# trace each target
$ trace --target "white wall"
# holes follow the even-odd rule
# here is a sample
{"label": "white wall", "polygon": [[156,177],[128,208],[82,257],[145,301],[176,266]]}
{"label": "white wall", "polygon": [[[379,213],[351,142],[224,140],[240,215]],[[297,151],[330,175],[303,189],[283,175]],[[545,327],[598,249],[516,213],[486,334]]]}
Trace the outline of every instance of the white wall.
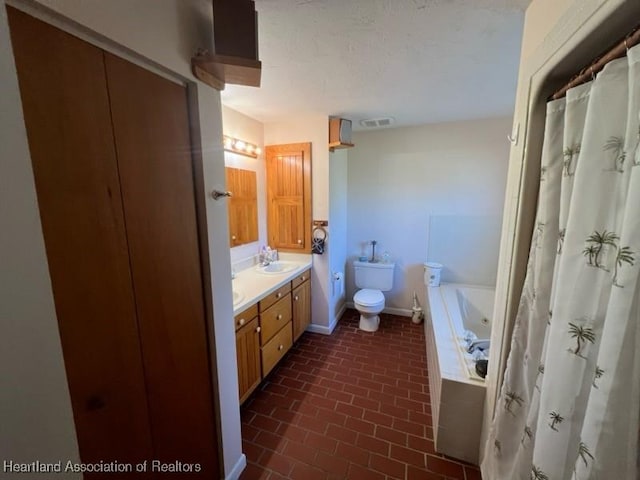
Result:
{"label": "white wall", "polygon": [[[298,116],[285,122],[269,123],[265,124],[264,137],[265,145],[312,142],[312,219],[317,220],[327,220],[329,216],[329,162],[328,139],[328,117],[325,115]],[[332,322],[328,309],[331,294],[329,280],[329,273],[330,269],[328,255],[313,255],[312,290],[312,324],[311,329],[327,333],[332,329]]]}
{"label": "white wall", "polygon": [[[345,307],[346,295],[346,257],[347,253],[348,205],[348,166],[349,158],[347,149],[340,149],[329,154],[329,207],[330,235],[327,239],[330,269],[329,310],[329,316],[330,324],[338,321]],[[333,277],[337,275],[341,276],[339,280]]]}
{"label": "white wall", "polygon": [[[77,461],[79,457],[54,305],[24,124],[4,5],[0,3],[0,126],[0,223],[2,230],[0,237],[0,410],[0,460],[53,462],[61,459]],[[79,478],[79,475],[61,475],[61,478]],[[24,475],[14,474],[6,478],[17,478]]]}
{"label": "white wall", "polygon": [[257,189],[258,237],[257,241],[231,248],[230,252],[232,264],[257,254],[260,246],[268,244],[267,237],[266,185],[266,167],[264,153],[264,125],[256,120],[232,109],[223,105],[222,110],[223,134],[252,143],[262,149],[262,153],[256,158],[225,151],[225,166],[256,172]]}
{"label": "white wall", "polygon": [[[0,446],[2,458],[18,461],[77,459],[78,453],[48,272],[27,143],[4,5],[6,0],[0,0],[0,149],[0,222],[3,232],[0,236],[0,253],[2,260],[0,271],[0,319],[3,325],[0,340],[0,409],[1,413]],[[224,160],[221,143],[222,131],[221,106],[218,92],[195,81],[190,72],[190,57],[198,47],[211,48],[212,19],[211,2],[206,0],[84,0],[41,0],[37,2],[11,1],[17,5],[35,5],[43,16],[76,32],[84,32],[84,38],[100,41],[100,45],[116,52],[127,52],[132,56],[196,83],[203,157],[204,191],[224,188]],[[217,379],[220,423],[223,440],[223,462],[227,478],[232,478],[243,466],[237,384],[232,306],[226,203],[200,198],[206,208],[215,336],[215,360],[219,366]],[[17,473],[2,478],[23,478]],[[72,475],[60,475],[60,478],[79,478]]]}
{"label": "white wall", "polygon": [[[511,118],[499,118],[354,133],[355,147],[348,152],[348,253],[351,261],[358,256],[371,254],[370,240],[378,240],[377,253],[389,252],[396,265],[393,290],[385,294],[387,307],[393,309],[411,309],[413,291],[424,297],[423,264],[427,259],[430,217],[444,215],[502,215],[509,146],[506,138],[511,126]],[[347,296],[350,301],[355,292],[351,262],[347,272]],[[497,239],[494,246],[497,253],[498,245]]]}

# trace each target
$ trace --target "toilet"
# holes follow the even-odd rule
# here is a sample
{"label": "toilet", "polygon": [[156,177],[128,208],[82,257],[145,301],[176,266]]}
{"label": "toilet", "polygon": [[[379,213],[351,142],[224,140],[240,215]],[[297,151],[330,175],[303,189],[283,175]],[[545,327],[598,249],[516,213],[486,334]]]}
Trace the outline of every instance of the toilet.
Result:
{"label": "toilet", "polygon": [[364,331],[370,332],[374,332],[378,330],[380,321],[379,314],[385,308],[385,298],[382,292],[391,290],[393,285],[394,263],[372,263],[368,262],[354,261],[355,279],[356,286],[362,289],[355,293],[353,300],[355,308],[360,312],[360,317],[359,328]]}

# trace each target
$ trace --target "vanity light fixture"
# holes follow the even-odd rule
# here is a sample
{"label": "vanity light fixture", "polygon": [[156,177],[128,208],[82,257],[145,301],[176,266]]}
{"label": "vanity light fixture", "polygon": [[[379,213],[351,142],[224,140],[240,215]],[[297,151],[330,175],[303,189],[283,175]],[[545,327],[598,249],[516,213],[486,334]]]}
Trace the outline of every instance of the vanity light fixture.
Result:
{"label": "vanity light fixture", "polygon": [[235,153],[255,158],[263,151],[259,147],[253,144],[225,135],[224,134],[223,140],[224,150]]}

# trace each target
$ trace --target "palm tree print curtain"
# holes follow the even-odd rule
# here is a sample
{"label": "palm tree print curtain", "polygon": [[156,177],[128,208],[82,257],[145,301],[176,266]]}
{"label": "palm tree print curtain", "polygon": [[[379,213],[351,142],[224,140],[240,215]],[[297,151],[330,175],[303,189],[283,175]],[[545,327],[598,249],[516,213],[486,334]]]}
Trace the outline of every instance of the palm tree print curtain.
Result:
{"label": "palm tree print curtain", "polygon": [[526,279],[516,321],[505,377],[482,462],[484,480],[598,480],[639,479],[637,463],[640,402],[640,310],[639,306],[640,236],[640,48],[630,49],[627,58],[613,61],[592,82],[570,90],[566,98],[548,103],[536,224],[533,235]]}

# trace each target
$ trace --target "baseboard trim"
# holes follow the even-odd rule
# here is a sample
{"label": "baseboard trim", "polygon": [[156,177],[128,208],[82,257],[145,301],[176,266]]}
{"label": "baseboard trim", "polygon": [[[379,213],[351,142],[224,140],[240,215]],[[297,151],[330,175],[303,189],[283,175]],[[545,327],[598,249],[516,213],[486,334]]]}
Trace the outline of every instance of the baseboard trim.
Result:
{"label": "baseboard trim", "polygon": [[[392,307],[387,307],[383,309],[383,313],[401,316],[410,317],[412,316],[412,310],[408,309],[404,309]],[[353,302],[348,302],[345,304],[345,308],[347,307],[352,309],[356,309]]]}
{"label": "baseboard trim", "polygon": [[329,326],[319,325],[313,323],[308,326],[306,330],[313,333],[317,333],[325,335],[331,335],[333,331],[337,325],[339,317],[335,317]]}
{"label": "baseboard trim", "polygon": [[238,460],[235,465],[229,473],[225,478],[225,480],[238,480],[241,474],[246,467],[247,463],[245,454],[241,454],[240,458]]}
{"label": "baseboard trim", "polygon": [[388,307],[383,310],[383,313],[386,313],[400,316],[411,317],[412,315],[412,310],[408,309],[396,308],[392,307]]}

